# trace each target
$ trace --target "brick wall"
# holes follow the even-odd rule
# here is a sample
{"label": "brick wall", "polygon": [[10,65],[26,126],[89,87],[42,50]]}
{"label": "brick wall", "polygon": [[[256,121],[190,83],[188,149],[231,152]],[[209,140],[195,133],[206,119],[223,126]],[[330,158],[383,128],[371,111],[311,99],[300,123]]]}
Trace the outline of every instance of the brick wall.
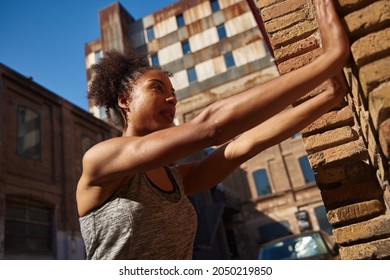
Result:
{"label": "brick wall", "polygon": [[[343,102],[302,131],[304,143],[312,167],[316,174],[316,180],[326,207],[328,220],[335,228],[333,232],[336,241],[340,246],[341,259],[390,259],[390,202],[389,177],[390,140],[390,0],[377,1],[369,0],[334,0],[351,44],[351,59],[344,71],[345,76],[350,88],[350,92]],[[321,52],[321,44],[316,22],[312,0],[261,0],[257,3],[281,76],[314,60]],[[295,103],[294,106],[323,91],[328,84],[324,83]]]}

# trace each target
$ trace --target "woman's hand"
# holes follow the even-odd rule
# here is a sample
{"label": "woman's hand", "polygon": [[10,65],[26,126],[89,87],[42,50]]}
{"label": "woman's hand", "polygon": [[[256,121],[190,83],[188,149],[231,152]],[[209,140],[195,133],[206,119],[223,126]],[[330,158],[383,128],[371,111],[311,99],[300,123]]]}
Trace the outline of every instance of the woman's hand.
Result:
{"label": "woman's hand", "polygon": [[314,0],[316,10],[316,14],[318,26],[322,42],[322,47],[324,51],[325,55],[333,59],[337,66],[341,69],[345,64],[349,56],[349,48],[350,50],[349,42],[339,18],[332,0]]}

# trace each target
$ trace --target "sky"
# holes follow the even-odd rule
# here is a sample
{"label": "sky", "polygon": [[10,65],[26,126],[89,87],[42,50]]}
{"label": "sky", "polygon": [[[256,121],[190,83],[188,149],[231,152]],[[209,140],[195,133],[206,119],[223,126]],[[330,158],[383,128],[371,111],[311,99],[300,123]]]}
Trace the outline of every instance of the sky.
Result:
{"label": "sky", "polygon": [[[32,77],[35,82],[88,112],[86,77],[84,54],[84,45],[100,37],[98,17],[98,11],[107,6],[118,1],[112,0],[0,0],[0,62],[23,76]],[[121,4],[135,19],[139,19],[178,1],[176,0],[120,0]]]}

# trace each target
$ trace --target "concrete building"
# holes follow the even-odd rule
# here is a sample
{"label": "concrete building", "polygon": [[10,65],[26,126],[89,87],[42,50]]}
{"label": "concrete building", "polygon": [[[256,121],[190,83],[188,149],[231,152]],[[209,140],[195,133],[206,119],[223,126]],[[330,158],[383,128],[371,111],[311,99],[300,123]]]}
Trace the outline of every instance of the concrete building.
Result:
{"label": "concrete building", "polygon": [[94,144],[112,136],[112,128],[102,121],[72,104],[28,78],[16,72],[0,63],[0,259],[84,259],[84,248],[80,233],[75,198],[75,189],[81,173],[81,159],[86,150]]}
{"label": "concrete building", "polygon": [[[173,74],[172,81],[178,98],[176,124],[180,124],[190,120],[211,103],[234,94],[278,76],[279,72],[273,61],[250,6],[246,0],[184,0],[175,3],[161,10],[137,20],[117,2],[99,11],[100,38],[86,44],[85,55],[88,86],[92,78],[90,67],[100,59],[110,49],[122,49],[128,41],[136,51],[150,53],[150,61],[152,65],[159,65]],[[209,192],[200,194],[192,198],[198,212],[200,225],[196,242],[194,258],[219,259],[229,258],[244,259],[254,259],[259,243],[289,232],[296,233],[309,229],[323,229],[331,233],[330,227],[325,214],[325,209],[299,134],[280,144],[265,151],[243,165],[220,185]],[[105,119],[104,110],[90,106],[90,112],[99,118]],[[200,158],[209,152],[205,150],[190,158]]]}

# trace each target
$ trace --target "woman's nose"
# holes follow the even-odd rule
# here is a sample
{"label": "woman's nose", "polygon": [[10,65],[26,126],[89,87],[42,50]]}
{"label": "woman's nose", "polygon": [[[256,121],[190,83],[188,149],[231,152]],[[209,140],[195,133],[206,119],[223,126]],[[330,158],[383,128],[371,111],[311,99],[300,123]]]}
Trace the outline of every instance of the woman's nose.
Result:
{"label": "woman's nose", "polygon": [[167,97],[166,101],[170,103],[173,103],[175,105],[177,104],[177,100],[175,94],[172,94],[168,97]]}

